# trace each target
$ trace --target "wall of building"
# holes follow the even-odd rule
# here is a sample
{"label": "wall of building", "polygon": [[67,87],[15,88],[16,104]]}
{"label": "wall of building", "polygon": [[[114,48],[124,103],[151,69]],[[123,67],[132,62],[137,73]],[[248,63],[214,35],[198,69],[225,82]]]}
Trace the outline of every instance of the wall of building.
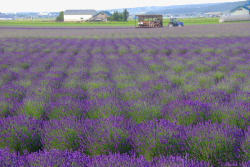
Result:
{"label": "wall of building", "polygon": [[64,21],[67,22],[82,21],[84,21],[91,18],[93,16],[91,15],[64,15]]}
{"label": "wall of building", "polygon": [[241,9],[243,10],[238,10],[240,7],[237,9],[232,12],[231,11],[231,15],[249,15],[249,10],[248,10],[244,8]]}
{"label": "wall of building", "polygon": [[219,23],[220,22],[227,22],[242,21],[250,21],[250,15],[232,15],[234,16],[230,15],[232,16],[224,16],[220,17]]}

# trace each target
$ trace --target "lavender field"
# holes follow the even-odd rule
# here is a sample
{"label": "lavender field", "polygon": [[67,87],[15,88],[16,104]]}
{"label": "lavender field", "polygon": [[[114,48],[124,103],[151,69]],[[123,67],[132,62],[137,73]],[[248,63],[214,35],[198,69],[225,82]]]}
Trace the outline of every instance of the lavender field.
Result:
{"label": "lavender field", "polygon": [[28,38],[0,38],[0,166],[127,166],[158,166],[162,167],[183,166],[195,167],[212,166],[250,166],[250,36],[233,37],[200,37],[150,38],[90,39]]}

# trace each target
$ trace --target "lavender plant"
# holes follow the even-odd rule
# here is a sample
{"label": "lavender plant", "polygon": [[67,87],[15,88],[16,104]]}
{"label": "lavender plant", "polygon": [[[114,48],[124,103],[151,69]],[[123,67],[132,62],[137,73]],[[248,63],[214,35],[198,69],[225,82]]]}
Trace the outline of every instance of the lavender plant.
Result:
{"label": "lavender plant", "polygon": [[19,116],[11,117],[4,118],[0,120],[0,124],[1,128],[0,133],[1,137],[0,138],[0,147],[3,148],[9,148],[11,152],[18,152],[21,154],[23,154],[25,150],[29,153],[38,151],[38,150],[42,149],[41,136],[41,134],[42,122],[38,120],[31,117],[27,117],[22,115]]}

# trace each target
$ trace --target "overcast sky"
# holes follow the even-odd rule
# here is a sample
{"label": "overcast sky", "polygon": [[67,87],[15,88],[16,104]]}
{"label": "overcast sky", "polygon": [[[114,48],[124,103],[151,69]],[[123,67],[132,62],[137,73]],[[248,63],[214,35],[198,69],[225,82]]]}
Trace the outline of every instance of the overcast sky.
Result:
{"label": "overcast sky", "polygon": [[130,8],[134,7],[155,6],[163,6],[178,5],[193,4],[208,3],[229,2],[244,1],[242,0],[1,0],[0,7],[0,12],[46,12],[63,11],[67,9],[89,9],[102,10],[118,8]]}

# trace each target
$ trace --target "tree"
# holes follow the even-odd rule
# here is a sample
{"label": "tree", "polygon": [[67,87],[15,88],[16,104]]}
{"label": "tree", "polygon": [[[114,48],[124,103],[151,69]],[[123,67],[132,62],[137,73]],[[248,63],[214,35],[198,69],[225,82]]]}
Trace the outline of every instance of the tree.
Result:
{"label": "tree", "polygon": [[127,9],[124,9],[123,13],[122,14],[122,21],[127,21],[128,17],[129,17],[129,11],[128,13]]}
{"label": "tree", "polygon": [[129,14],[127,11],[127,9],[126,9],[122,12],[124,13],[120,13],[117,11],[116,11],[107,19],[110,21],[127,21]]}
{"label": "tree", "polygon": [[114,20],[112,21],[119,21],[119,15],[118,11],[115,11],[113,14],[113,18]]}
{"label": "tree", "polygon": [[57,22],[63,22],[64,20],[64,12],[62,10],[59,15],[56,19]]}

